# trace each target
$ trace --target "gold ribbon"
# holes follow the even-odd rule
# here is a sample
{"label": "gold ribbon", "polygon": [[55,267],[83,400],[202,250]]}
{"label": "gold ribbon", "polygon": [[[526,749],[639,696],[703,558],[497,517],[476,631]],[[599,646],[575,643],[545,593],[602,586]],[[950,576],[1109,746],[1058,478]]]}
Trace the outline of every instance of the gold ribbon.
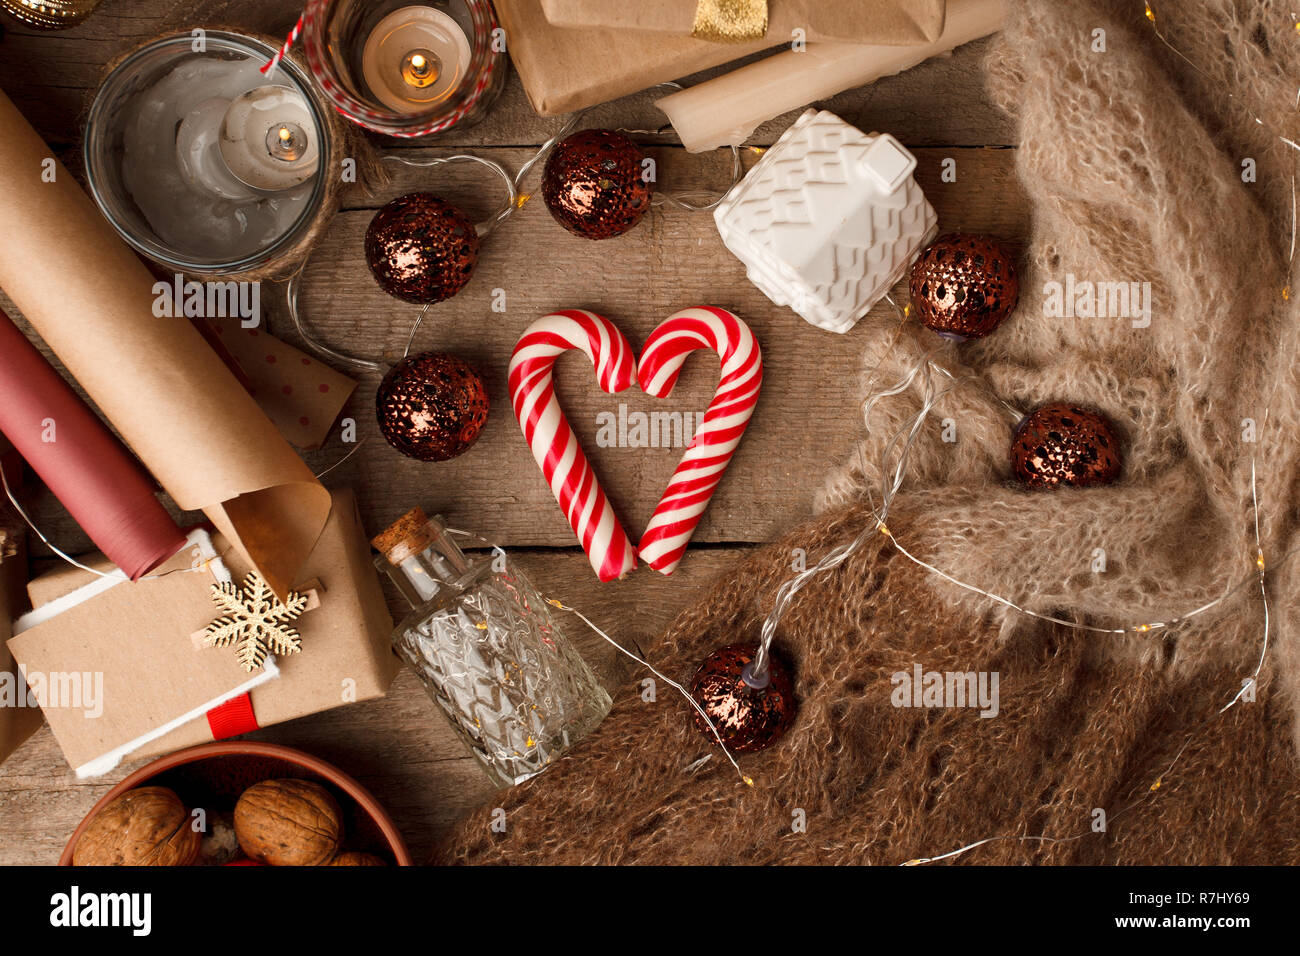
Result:
{"label": "gold ribbon", "polygon": [[737,43],[760,39],[766,34],[768,25],[768,0],[698,0],[692,33],[694,37],[711,41]]}

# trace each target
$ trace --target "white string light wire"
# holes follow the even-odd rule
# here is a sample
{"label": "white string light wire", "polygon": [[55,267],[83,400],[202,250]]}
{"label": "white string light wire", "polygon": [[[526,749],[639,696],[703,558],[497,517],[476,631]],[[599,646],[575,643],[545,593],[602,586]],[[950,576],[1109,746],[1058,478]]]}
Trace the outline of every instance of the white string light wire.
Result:
{"label": "white string light wire", "polygon": [[[497,161],[470,154],[458,154],[444,157],[416,158],[391,153],[383,155],[382,160],[417,168],[431,168],[454,162],[475,162],[495,172],[506,184],[508,199],[487,219],[475,225],[480,237],[485,237],[532,198],[532,194],[524,192],[523,183],[533,168],[544,162],[559,143],[577,129],[592,107],[571,114],[556,133],[540,146],[513,176]],[[322,356],[361,372],[386,372],[389,366],[381,362],[344,353],[323,342],[305,325],[299,302],[303,278],[311,257],[310,251],[287,282],[285,290],[286,305],[292,324],[306,345]],[[732,146],[732,181],[721,194],[699,190],[675,195],[655,192],[651,205],[671,205],[688,211],[701,212],[713,209],[744,175],[739,146]],[[409,353],[414,337],[428,310],[427,304],[415,321],[405,355]],[[633,134],[659,135],[666,132],[667,126],[654,130],[637,130],[622,128],[618,132]],[[679,83],[664,83],[658,85],[680,91]]]}

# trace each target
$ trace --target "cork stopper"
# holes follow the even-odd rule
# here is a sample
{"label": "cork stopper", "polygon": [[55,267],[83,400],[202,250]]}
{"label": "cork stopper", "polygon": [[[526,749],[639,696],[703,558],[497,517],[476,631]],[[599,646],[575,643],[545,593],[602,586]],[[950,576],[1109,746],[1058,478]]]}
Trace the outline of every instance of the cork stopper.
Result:
{"label": "cork stopper", "polygon": [[394,563],[398,563],[403,557],[423,550],[431,544],[434,537],[429,526],[429,520],[421,508],[417,506],[411,509],[386,529],[371,540],[372,546]]}

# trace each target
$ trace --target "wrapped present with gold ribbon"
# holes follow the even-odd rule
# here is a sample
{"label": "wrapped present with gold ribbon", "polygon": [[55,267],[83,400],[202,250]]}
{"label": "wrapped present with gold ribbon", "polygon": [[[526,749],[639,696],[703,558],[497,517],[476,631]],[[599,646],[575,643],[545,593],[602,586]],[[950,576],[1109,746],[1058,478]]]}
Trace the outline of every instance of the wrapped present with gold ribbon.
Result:
{"label": "wrapped present with gold ribbon", "polygon": [[917,45],[934,42],[943,30],[946,0],[674,0],[652,4],[631,4],[615,0],[496,0],[494,5],[508,38],[509,53],[532,105],[541,115],[557,115],[602,103],[731,62],[769,48],[790,46],[795,41]]}
{"label": "wrapped present with gold ribbon", "polygon": [[662,0],[656,3],[627,3],[622,0],[542,0],[543,9],[549,22],[561,27],[633,30],[697,38],[717,42],[743,43],[766,39],[778,43],[796,40],[877,44],[907,44],[933,42],[943,30],[946,0]]}

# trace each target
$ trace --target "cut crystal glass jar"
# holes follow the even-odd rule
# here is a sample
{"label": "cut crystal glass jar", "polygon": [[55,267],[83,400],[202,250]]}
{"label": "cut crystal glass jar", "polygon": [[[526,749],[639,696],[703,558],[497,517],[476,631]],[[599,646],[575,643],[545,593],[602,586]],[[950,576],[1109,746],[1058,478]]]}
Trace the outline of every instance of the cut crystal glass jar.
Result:
{"label": "cut crystal glass jar", "polygon": [[428,518],[417,508],[407,513],[372,542],[381,553],[374,564],[392,580],[414,608],[393,632],[394,645],[400,657],[417,672],[430,696],[442,707],[452,724],[498,786],[514,785],[544,770],[558,755],[598,725],[611,708],[611,698],[554,621],[545,600],[502,550],[496,549],[487,555],[469,556],[456,545],[440,517]]}

